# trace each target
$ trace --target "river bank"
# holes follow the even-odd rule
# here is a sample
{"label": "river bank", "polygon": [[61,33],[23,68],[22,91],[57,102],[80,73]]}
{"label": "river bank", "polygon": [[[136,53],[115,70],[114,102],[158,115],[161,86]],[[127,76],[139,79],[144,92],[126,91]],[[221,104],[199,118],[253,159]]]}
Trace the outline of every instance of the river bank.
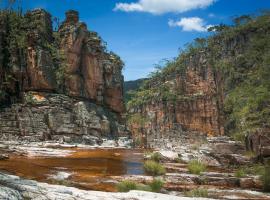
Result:
{"label": "river bank", "polygon": [[[236,175],[237,168],[230,168],[228,164],[233,163],[243,166],[250,161],[250,158],[243,153],[241,144],[231,141],[227,138],[220,137],[209,139],[203,143],[197,144],[183,144],[180,146],[169,145],[173,148],[148,150],[140,149],[133,149],[129,146],[111,145],[97,146],[93,146],[48,142],[44,143],[0,142],[0,152],[1,156],[0,167],[1,172],[0,176],[1,194],[4,199],[71,199],[126,199],[130,198],[139,199],[184,199],[188,192],[193,192],[199,190],[206,190],[208,199],[270,199],[270,194],[262,192],[262,183],[259,176],[253,175],[247,175],[240,177]],[[160,179],[164,181],[164,185],[161,191],[164,194],[135,191],[127,193],[117,193],[117,184],[123,181],[131,181],[141,184],[149,184],[156,178]],[[144,169],[144,163],[153,152],[157,152],[160,156],[160,164],[165,167],[166,173],[157,177],[149,176]],[[206,165],[206,170],[199,174],[192,174],[189,170],[189,163],[193,160],[198,160]]]}

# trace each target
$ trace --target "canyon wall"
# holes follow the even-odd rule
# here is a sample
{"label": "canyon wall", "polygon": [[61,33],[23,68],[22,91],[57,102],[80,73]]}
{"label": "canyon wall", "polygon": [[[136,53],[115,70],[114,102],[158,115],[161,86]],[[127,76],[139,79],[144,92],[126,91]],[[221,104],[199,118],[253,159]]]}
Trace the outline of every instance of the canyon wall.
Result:
{"label": "canyon wall", "polygon": [[[176,145],[187,139],[206,136],[217,136],[224,135],[224,129],[222,111],[220,110],[218,98],[217,84],[223,84],[220,82],[216,82],[216,76],[207,61],[206,53],[204,51],[190,57],[185,61],[187,66],[185,72],[177,73],[172,73],[162,80],[153,80],[148,83],[150,88],[162,87],[165,85],[171,94],[175,95],[173,100],[160,98],[160,94],[158,94],[142,105],[131,107],[128,109],[131,116],[131,122],[129,126],[132,131],[134,138],[142,137],[141,141],[144,145],[149,147],[164,146],[173,144]],[[134,115],[139,114],[138,118],[144,118],[143,127],[140,119],[138,123],[132,119]],[[223,99],[222,95],[220,98]]]}
{"label": "canyon wall", "polygon": [[188,140],[195,140],[199,137],[230,135],[236,139],[243,141],[247,135],[259,134],[266,135],[270,134],[269,112],[269,82],[266,78],[269,74],[269,67],[267,59],[268,52],[267,47],[269,43],[269,15],[265,15],[252,19],[243,16],[244,23],[231,26],[222,25],[213,28],[217,31],[208,38],[199,38],[192,43],[174,60],[170,61],[153,73],[150,79],[146,80],[136,92],[128,103],[129,118],[128,123],[134,139],[138,146],[151,147],[162,147],[179,146]]}
{"label": "canyon wall", "polygon": [[108,52],[102,40],[96,32],[88,31],[86,24],[79,21],[79,13],[73,10],[66,12],[66,19],[61,24],[54,19],[55,27],[59,26],[58,30],[54,31],[51,15],[44,10],[38,9],[22,15],[11,12],[1,13],[0,20],[1,25],[0,32],[0,49],[1,53],[0,62],[0,100],[1,104],[0,117],[0,138],[11,140],[20,138],[35,141],[51,139],[92,143],[97,141],[101,142],[103,138],[115,138],[126,134],[124,125],[119,125],[122,121],[122,114],[125,110],[123,96],[123,78],[122,73],[123,63],[119,57],[112,52]]}

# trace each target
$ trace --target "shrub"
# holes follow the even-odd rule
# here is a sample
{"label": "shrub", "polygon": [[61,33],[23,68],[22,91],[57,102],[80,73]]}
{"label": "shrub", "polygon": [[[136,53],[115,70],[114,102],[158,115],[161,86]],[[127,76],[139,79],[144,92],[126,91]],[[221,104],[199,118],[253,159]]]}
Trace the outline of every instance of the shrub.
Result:
{"label": "shrub", "polygon": [[153,176],[162,175],[164,175],[166,172],[165,168],[160,164],[154,161],[150,160],[148,162],[147,160],[144,164],[144,169],[146,172],[147,173]]}
{"label": "shrub", "polygon": [[177,157],[179,158],[175,158],[174,161],[174,162],[179,163],[183,163],[185,162],[181,159],[183,158]]}
{"label": "shrub", "polygon": [[129,192],[131,190],[151,191],[152,192],[160,192],[164,184],[165,183],[161,180],[159,179],[155,179],[148,185],[142,184],[138,184],[135,182],[127,180],[121,182],[117,184],[117,190],[120,192]]}
{"label": "shrub", "polygon": [[184,193],[186,195],[184,196],[193,197],[203,197],[207,198],[208,196],[208,191],[205,189],[193,189],[195,190],[188,191]]}
{"label": "shrub", "polygon": [[142,138],[137,137],[137,138],[134,139],[134,147],[141,147],[143,145],[143,141]]}
{"label": "shrub", "polygon": [[151,192],[152,190],[150,186],[148,185],[141,184],[137,184],[136,189],[136,190],[147,191]]}
{"label": "shrub", "polygon": [[234,175],[239,178],[245,177],[247,175],[245,170],[241,168],[237,170]]}
{"label": "shrub", "polygon": [[123,181],[117,184],[117,190],[120,192],[127,192],[131,190],[136,190],[137,186],[135,182],[126,180],[124,181]]}
{"label": "shrub", "polygon": [[268,166],[265,166],[265,169],[264,176],[262,176],[263,178],[264,191],[266,192],[270,192],[270,165],[266,165]]}
{"label": "shrub", "polygon": [[198,174],[199,176],[202,172],[206,171],[206,166],[197,160],[192,160],[194,161],[190,161],[188,164],[188,171],[193,174]]}
{"label": "shrub", "polygon": [[157,162],[160,162],[161,158],[162,157],[160,153],[156,152],[154,153],[152,153],[150,159]]}
{"label": "shrub", "polygon": [[251,175],[264,176],[265,169],[264,165],[258,164],[253,164],[255,165],[250,165],[244,166],[238,169],[235,173],[236,177],[237,175],[241,176],[241,174],[244,175],[248,174]]}
{"label": "shrub", "polygon": [[164,182],[160,179],[154,179],[149,185],[151,189],[152,192],[160,192],[163,186],[164,186]]}
{"label": "shrub", "polygon": [[256,153],[252,151],[246,151],[244,154],[246,157],[251,158],[255,157],[256,155]]}

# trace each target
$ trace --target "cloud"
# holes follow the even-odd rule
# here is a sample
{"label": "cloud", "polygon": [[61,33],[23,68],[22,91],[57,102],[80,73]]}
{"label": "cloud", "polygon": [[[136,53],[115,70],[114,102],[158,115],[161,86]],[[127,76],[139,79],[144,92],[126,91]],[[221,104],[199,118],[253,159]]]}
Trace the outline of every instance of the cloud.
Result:
{"label": "cloud", "polygon": [[213,18],[217,16],[216,15],[212,13],[209,13],[208,16],[209,18]]}
{"label": "cloud", "polygon": [[208,28],[212,26],[213,25],[206,25],[206,22],[202,19],[198,17],[191,17],[189,18],[182,18],[178,21],[171,20],[170,19],[168,23],[170,27],[181,27],[183,31],[193,31],[202,32],[206,32]]}
{"label": "cloud", "polygon": [[160,14],[172,12],[177,13],[181,13],[192,10],[205,8],[213,4],[216,0],[138,0],[137,2],[129,3],[117,3],[114,9],[114,11],[135,12],[148,12],[154,14]]}

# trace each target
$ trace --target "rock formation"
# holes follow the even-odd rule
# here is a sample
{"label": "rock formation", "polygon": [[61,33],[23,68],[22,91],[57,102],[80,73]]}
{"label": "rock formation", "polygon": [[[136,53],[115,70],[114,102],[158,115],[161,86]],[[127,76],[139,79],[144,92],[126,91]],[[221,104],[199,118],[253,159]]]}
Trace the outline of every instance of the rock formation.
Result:
{"label": "rock formation", "polygon": [[[134,94],[134,98],[130,100],[128,104],[129,118],[129,126],[132,132],[134,138],[140,145],[149,147],[158,147],[172,145],[180,145],[185,139],[195,139],[204,135],[211,136],[218,136],[231,134],[236,138],[243,140],[244,136],[255,134],[253,137],[249,137],[247,144],[251,150],[258,152],[258,140],[256,135],[259,131],[262,135],[269,135],[270,131],[269,124],[269,87],[270,83],[268,78],[269,74],[269,65],[267,51],[265,47],[269,44],[269,40],[265,35],[269,34],[268,24],[269,22],[269,15],[263,15],[253,19],[249,18],[240,25],[226,26],[223,25],[215,27],[216,33],[212,36],[208,38],[201,38],[197,39],[191,44],[174,60],[166,63],[165,67],[156,71],[151,78],[144,83],[143,87]],[[268,147],[269,141],[264,140],[261,144]],[[251,146],[252,140],[255,146]]]}
{"label": "rock formation", "polygon": [[133,135],[143,137],[143,143],[153,147],[158,146],[163,146],[169,143],[179,144],[184,138],[194,138],[205,135],[212,136],[219,136],[224,134],[224,130],[223,117],[217,97],[218,95],[216,78],[213,70],[207,61],[206,52],[201,52],[185,60],[186,68],[185,73],[172,73],[162,80],[150,80],[149,86],[150,88],[163,87],[165,86],[172,94],[178,94],[178,100],[165,100],[157,96],[142,105],[129,108],[129,112],[133,114],[139,113],[145,120],[143,128],[135,122],[130,123],[131,130],[133,131]]}
{"label": "rock formation", "polygon": [[[2,108],[0,112],[0,139],[11,139],[20,138],[32,141],[50,139],[91,143],[101,142],[102,137],[111,138],[124,134],[124,126],[120,125],[121,115],[124,111],[123,94],[123,77],[121,73],[123,64],[119,57],[111,52],[107,52],[106,48],[97,33],[87,30],[86,24],[79,21],[79,13],[73,10],[66,12],[66,18],[57,31],[53,31],[51,15],[44,10],[38,9],[21,16],[15,13],[2,13],[0,17],[1,28],[0,33],[0,49],[1,53],[0,64],[0,100]],[[18,38],[16,30],[20,33]]]}

